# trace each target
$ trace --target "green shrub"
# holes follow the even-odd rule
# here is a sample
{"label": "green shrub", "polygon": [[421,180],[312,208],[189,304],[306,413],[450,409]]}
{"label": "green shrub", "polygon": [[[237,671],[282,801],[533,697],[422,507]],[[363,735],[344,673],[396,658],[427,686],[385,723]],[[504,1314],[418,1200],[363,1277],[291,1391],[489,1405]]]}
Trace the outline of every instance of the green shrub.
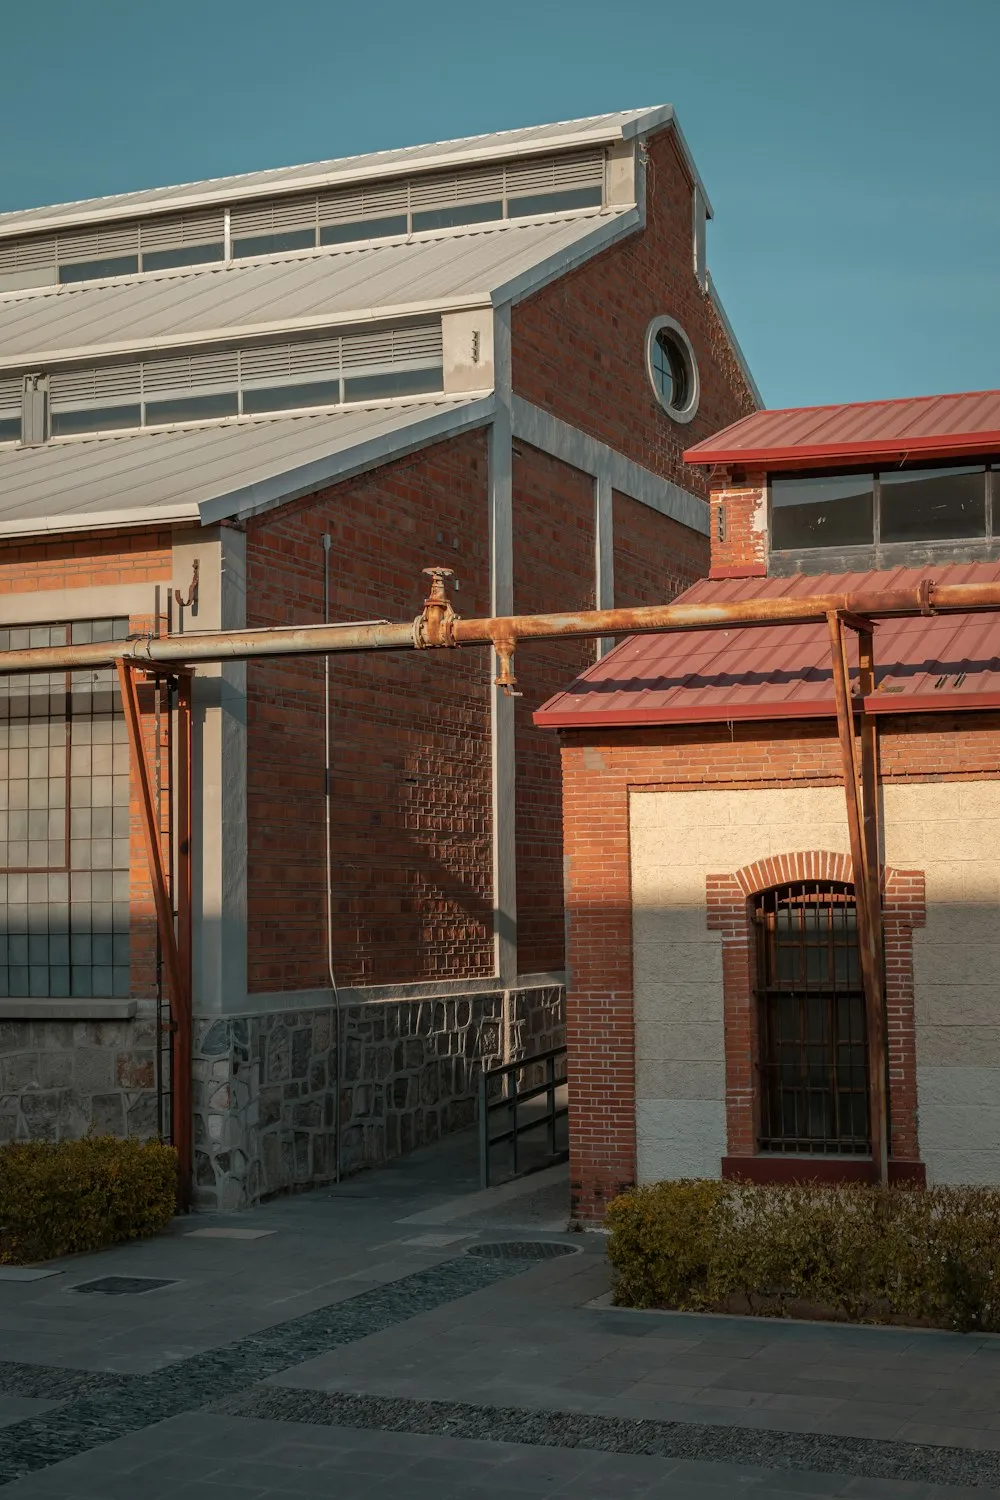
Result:
{"label": "green shrub", "polygon": [[615,1300],[620,1304],[784,1315],[795,1312],[873,1322],[899,1321],[962,1329],[1000,1330],[1000,1189],[794,1185],[766,1187],[733,1182],[681,1181],[660,1183],[628,1192],[610,1203],[607,1218]]}
{"label": "green shrub", "polygon": [[0,1263],[20,1264],[93,1249],[157,1233],[169,1223],[176,1206],[177,1168],[175,1150],[158,1142],[141,1142],[106,1136],[57,1143],[39,1142],[16,1143],[0,1147]]}

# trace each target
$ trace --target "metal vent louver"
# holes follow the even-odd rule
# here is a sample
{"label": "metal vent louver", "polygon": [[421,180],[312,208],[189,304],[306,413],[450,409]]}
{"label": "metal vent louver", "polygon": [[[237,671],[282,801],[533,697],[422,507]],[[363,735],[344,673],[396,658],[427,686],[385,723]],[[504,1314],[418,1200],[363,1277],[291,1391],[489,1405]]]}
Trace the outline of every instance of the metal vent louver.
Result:
{"label": "metal vent louver", "polygon": [[141,389],[141,366],[137,363],[109,366],[63,373],[53,373],[50,382],[50,398],[53,404],[81,401],[117,399],[124,397],[139,397]]}
{"label": "metal vent louver", "polygon": [[39,269],[54,267],[56,263],[56,240],[54,236],[41,238],[7,241],[0,241],[0,273]]}
{"label": "metal vent louver", "polygon": [[433,175],[414,178],[410,185],[410,201],[413,209],[442,206],[451,204],[498,200],[503,196],[503,167]]}
{"label": "metal vent louver", "polygon": [[241,351],[241,376],[244,381],[278,380],[295,375],[316,374],[337,376],[340,370],[340,338],[336,338],[296,343],[277,344]]}
{"label": "metal vent louver", "polygon": [[318,198],[319,224],[332,224],[392,214],[405,214],[408,207],[409,194],[407,181],[346,190],[321,193]]}
{"label": "metal vent louver", "polygon": [[234,239],[286,230],[312,227],[316,224],[317,198],[314,194],[303,197],[277,199],[269,202],[235,207],[231,214],[231,233]]}
{"label": "metal vent louver", "polygon": [[0,413],[10,414],[20,412],[22,397],[22,379],[18,377],[0,379]]}
{"label": "metal vent louver", "polygon": [[507,196],[516,196],[570,188],[603,185],[604,159],[602,150],[595,150],[509,164],[505,170]]}
{"label": "metal vent louver", "polygon": [[237,385],[239,372],[238,353],[234,350],[145,362],[142,367],[143,390],[146,394],[171,390],[207,389],[220,387],[232,389]]}
{"label": "metal vent louver", "polygon": [[169,216],[147,220],[141,224],[141,246],[144,251],[172,249],[188,245],[222,241],[224,237],[224,212],[219,210],[208,213]]}
{"label": "metal vent louver", "polygon": [[119,255],[137,254],[139,247],[139,223],[121,225],[106,225],[95,230],[59,235],[57,241],[58,260],[62,263],[69,263]]}

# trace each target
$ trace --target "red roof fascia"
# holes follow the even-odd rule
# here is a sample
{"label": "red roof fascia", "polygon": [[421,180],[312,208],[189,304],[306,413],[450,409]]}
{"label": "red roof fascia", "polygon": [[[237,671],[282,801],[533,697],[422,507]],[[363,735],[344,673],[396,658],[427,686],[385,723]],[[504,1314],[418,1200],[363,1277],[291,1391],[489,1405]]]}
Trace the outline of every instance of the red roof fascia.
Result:
{"label": "red roof fascia", "polygon": [[722,445],[717,449],[706,451],[687,450],[682,457],[691,465],[731,464],[743,467],[772,469],[826,466],[851,461],[891,459],[901,462],[916,455],[923,458],[977,457],[1000,449],[1000,430],[945,439],[939,436],[915,438],[902,443],[899,438],[858,443],[824,444],[740,449]]}
{"label": "red roof fascia", "polygon": [[[807,720],[836,717],[836,707],[830,699],[811,702],[779,703],[651,710],[635,709],[612,712],[567,712],[537,710],[532,717],[537,727],[548,729],[578,729],[598,726],[608,728],[723,722],[763,722],[779,720]],[[909,713],[942,713],[957,711],[1000,709],[1000,693],[953,693],[946,695],[893,695],[877,694],[864,699],[864,710],[874,716]]]}

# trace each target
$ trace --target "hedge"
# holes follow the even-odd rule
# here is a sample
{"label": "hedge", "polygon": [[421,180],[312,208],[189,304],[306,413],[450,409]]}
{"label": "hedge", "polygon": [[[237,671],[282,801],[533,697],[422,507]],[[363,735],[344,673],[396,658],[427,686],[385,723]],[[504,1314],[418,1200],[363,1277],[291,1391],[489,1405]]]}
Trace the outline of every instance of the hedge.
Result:
{"label": "hedge", "polygon": [[1000,1332],[1000,1190],[974,1187],[936,1188],[798,1185],[769,1187],[704,1179],[661,1183],[627,1192],[608,1205],[607,1221],[615,1303],[630,1306],[840,1318],[856,1322],[892,1322]]}
{"label": "hedge", "polygon": [[21,1264],[99,1248],[111,1244],[154,1234],[167,1226],[176,1208],[177,1167],[175,1150],[158,1142],[143,1142],[102,1135],[74,1141],[14,1143],[0,1147],[0,1264]]}

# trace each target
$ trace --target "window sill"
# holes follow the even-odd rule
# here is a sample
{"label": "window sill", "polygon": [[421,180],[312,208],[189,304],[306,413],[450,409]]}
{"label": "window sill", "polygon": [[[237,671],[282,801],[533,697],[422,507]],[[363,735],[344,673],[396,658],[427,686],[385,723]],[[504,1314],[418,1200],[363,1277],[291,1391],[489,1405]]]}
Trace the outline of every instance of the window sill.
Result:
{"label": "window sill", "polygon": [[[874,1182],[875,1166],[870,1156],[857,1155],[760,1153],[752,1156],[726,1156],[721,1159],[721,1175],[723,1179],[742,1179],[750,1183],[835,1182]],[[923,1162],[889,1158],[889,1182],[905,1182],[926,1185],[926,1169]]]}
{"label": "window sill", "polygon": [[127,1020],[135,1016],[138,1002],[134,999],[81,998],[77,999],[13,998],[0,999],[0,1020],[63,1020],[67,1021],[88,1020]]}

